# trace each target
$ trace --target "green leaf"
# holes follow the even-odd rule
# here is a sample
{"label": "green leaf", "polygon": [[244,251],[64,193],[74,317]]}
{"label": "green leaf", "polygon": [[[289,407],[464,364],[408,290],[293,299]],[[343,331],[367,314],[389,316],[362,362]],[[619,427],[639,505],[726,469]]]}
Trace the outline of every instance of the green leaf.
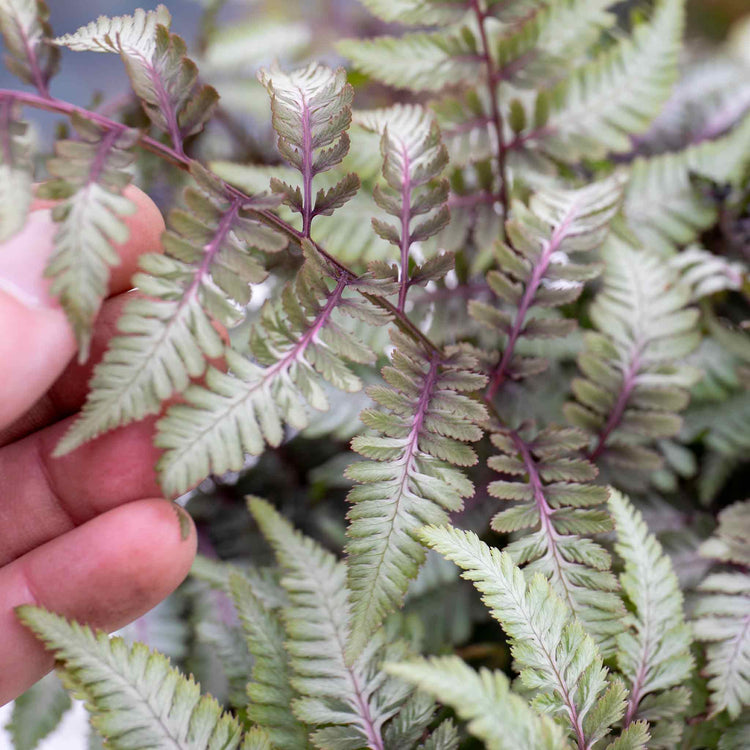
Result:
{"label": "green leaf", "polygon": [[72,704],[69,696],[57,676],[52,672],[43,678],[14,701],[10,721],[5,727],[10,735],[14,750],[32,750],[58,726],[63,716],[70,708]]}
{"label": "green leaf", "polygon": [[[672,688],[684,684],[692,673],[694,662],[690,649],[692,640],[689,627],[684,620],[682,594],[669,557],[665,555],[655,537],[649,533],[641,515],[624,496],[613,490],[610,495],[609,506],[615,521],[617,540],[615,548],[625,563],[625,568],[620,577],[623,590],[632,607],[632,614],[624,621],[628,629],[618,637],[618,666],[629,683],[630,689],[625,725],[640,717],[639,706],[644,697],[654,693],[662,693]],[[666,700],[661,711],[651,710],[648,719],[651,724],[662,718],[674,718]],[[681,696],[673,695],[680,706]]]}
{"label": "green leaf", "polygon": [[0,104],[0,128],[6,136],[0,151],[0,242],[4,242],[21,230],[26,223],[33,196],[32,188],[33,172],[29,139],[27,133],[27,125],[16,118],[13,106],[6,101]]}
{"label": "green leaf", "polygon": [[464,394],[483,387],[486,378],[475,371],[477,361],[459,351],[444,354],[427,352],[403,335],[394,332],[393,339],[396,348],[382,374],[389,385],[369,388],[368,395],[386,411],[366,409],[360,419],[379,434],[362,434],[353,439],[352,448],[369,460],[352,464],[347,471],[348,477],[358,482],[347,497],[350,503],[347,552],[350,589],[352,593],[352,633],[348,652],[351,659],[360,653],[388,613],[401,604],[410,579],[415,577],[424,557],[424,550],[413,534],[426,523],[441,524],[447,522],[447,511],[460,510],[464,497],[472,495],[473,487],[463,474],[447,464],[469,466],[476,462],[476,454],[464,442],[480,440],[483,431],[476,425],[487,417],[484,407]]}
{"label": "green leaf", "polygon": [[459,717],[467,721],[469,732],[484,743],[488,750],[515,750],[519,748],[559,750],[569,747],[558,725],[547,717],[535,714],[521,698],[511,692],[508,678],[501,672],[482,669],[477,673],[456,656],[444,656],[396,664],[386,664],[386,670],[433,696],[442,703],[454,709]]}
{"label": "green leaf", "polygon": [[648,723],[643,721],[639,721],[631,724],[621,735],[618,739],[608,745],[606,750],[646,750],[650,736]]}
{"label": "green leaf", "polygon": [[88,358],[94,322],[107,292],[110,267],[120,264],[120,258],[114,246],[127,240],[129,231],[122,218],[136,211],[136,206],[121,193],[131,180],[127,170],[134,158],[130,151],[137,141],[138,134],[126,128],[105,130],[81,117],[75,116],[72,120],[78,135],[77,139],[56,142],[56,157],[49,161],[48,170],[57,179],[45,189],[67,193],[67,197],[52,210],[52,216],[59,225],[54,239],[55,249],[46,266],[45,275],[52,279],[50,293],[58,297],[74,330],[79,348],[79,363]]}
{"label": "green leaf", "polygon": [[[536,695],[531,705],[546,713],[564,716],[579,746],[587,746],[589,739],[584,732],[586,717],[602,701],[611,701],[605,693],[607,686],[607,672],[593,640],[584,630],[544,577],[538,574],[527,583],[522,571],[514,564],[509,554],[487,546],[473,533],[452,528],[425,527],[419,534],[425,543],[464,569],[464,577],[472,581],[481,594],[493,617],[500,622],[510,640],[512,653],[521,671],[520,676],[523,686]],[[626,707],[621,693],[618,710],[609,706],[607,713],[612,717],[620,717]],[[602,729],[597,726],[597,734],[601,737]]]}
{"label": "green leaf", "polygon": [[78,697],[85,700],[94,725],[111,746],[120,750],[137,750],[165,746],[175,746],[189,750],[232,750],[239,745],[240,727],[234,718],[222,713],[219,704],[208,696],[201,697],[199,685],[173,668],[165,657],[137,643],[129,648],[121,638],[112,638],[37,607],[24,606],[17,609],[21,620],[54,652],[61,681]]}
{"label": "green leaf", "polygon": [[183,200],[185,209],[174,210],[170,217],[171,229],[164,236],[165,253],[141,256],[140,263],[142,271],[134,277],[142,295],[127,302],[118,324],[120,334],[113,337],[103,359],[95,368],[86,402],[80,415],[58,445],[55,455],[62,455],[104,432],[160,411],[162,402],[186,388],[192,378],[200,377],[205,371],[207,359],[221,356],[224,346],[210,320],[216,320],[229,327],[242,321],[244,306],[250,301],[252,285],[262,282],[266,277],[261,253],[277,252],[287,243],[280,235],[258,222],[251,209],[255,205],[264,206],[266,200],[262,196],[250,200],[250,210],[241,207],[246,202],[227,198],[218,183],[203,170],[195,167],[194,174],[197,184],[186,189]]}

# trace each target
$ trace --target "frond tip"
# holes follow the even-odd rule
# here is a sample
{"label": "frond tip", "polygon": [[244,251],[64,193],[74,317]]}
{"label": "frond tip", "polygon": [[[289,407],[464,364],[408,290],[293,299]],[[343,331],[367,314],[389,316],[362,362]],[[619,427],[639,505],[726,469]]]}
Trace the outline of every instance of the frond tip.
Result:
{"label": "frond tip", "polygon": [[21,620],[54,652],[62,682],[78,697],[86,701],[95,729],[116,747],[131,750],[145,750],[156,747],[179,747],[188,750],[233,750],[239,746],[241,728],[235,719],[223,713],[218,703],[210,697],[201,697],[199,685],[171,667],[167,658],[137,643],[130,647],[119,637],[110,638],[106,633],[98,632],[37,607],[23,606],[17,610]]}

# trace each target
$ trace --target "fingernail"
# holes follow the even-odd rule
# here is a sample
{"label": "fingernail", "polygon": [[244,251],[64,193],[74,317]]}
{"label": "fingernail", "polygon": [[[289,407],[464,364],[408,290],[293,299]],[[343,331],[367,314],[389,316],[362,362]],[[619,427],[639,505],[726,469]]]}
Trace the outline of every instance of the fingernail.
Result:
{"label": "fingernail", "polygon": [[10,295],[27,307],[47,309],[57,307],[57,302],[49,295],[50,280],[44,277],[44,269],[53,249],[53,240],[56,229],[49,209],[31,212],[23,229],[6,242],[0,245],[0,290]]}

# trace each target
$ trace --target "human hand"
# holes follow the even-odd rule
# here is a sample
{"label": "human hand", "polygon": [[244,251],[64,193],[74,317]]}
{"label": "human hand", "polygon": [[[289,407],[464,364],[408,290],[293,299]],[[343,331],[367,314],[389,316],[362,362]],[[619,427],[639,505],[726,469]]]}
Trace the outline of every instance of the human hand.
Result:
{"label": "human hand", "polygon": [[[178,507],[160,498],[153,468],[158,454],[152,446],[153,419],[113,431],[57,460],[50,454],[83,403],[93,363],[80,366],[71,362],[75,353],[75,339],[63,311],[47,293],[48,283],[42,276],[56,228],[45,205],[38,202],[23,231],[0,247],[0,706],[20,694],[52,667],[52,658],[17,619],[13,608],[29,602],[108,631],[124,626],[163,600],[187,575],[195,553],[196,539],[192,522],[188,538],[183,540]],[[122,263],[113,269],[109,296],[97,321],[92,346],[92,362],[101,357],[113,332],[140,254],[158,249],[164,222],[155,205],[141,192],[131,187],[125,192],[139,208],[127,221],[132,236],[119,250]]]}

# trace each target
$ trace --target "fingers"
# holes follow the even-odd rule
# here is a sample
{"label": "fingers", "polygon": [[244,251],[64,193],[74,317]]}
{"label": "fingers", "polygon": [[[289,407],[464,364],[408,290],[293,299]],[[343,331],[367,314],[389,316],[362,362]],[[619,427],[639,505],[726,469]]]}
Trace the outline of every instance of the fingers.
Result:
{"label": "fingers", "polygon": [[[0,383],[4,384],[0,404],[0,428],[9,425],[34,404],[57,378],[75,352],[75,341],[62,309],[49,295],[49,281],[43,278],[43,269],[52,250],[56,227],[48,210],[38,210],[31,214],[23,230],[0,248]],[[129,288],[131,277],[136,268],[139,254],[160,249],[159,239],[164,227],[163,220],[155,205],[137,188],[131,187],[125,192],[139,209],[125,220],[130,229],[130,240],[117,248],[122,262],[112,270],[110,293],[117,294]]]}
{"label": "fingers", "polygon": [[[108,631],[121,627],[152,608],[178,586],[188,573],[195,553],[196,539],[193,524],[178,507],[164,500],[140,500],[114,509],[32,551],[0,570],[0,705],[16,697],[52,667],[52,658],[26,628],[16,618],[14,608],[23,604],[36,604],[68,617]],[[178,512],[190,523],[188,539],[183,539]]]}
{"label": "fingers", "polygon": [[161,496],[154,469],[159,452],[152,446],[153,420],[146,420],[109,433],[66,456],[54,459],[50,458],[50,452],[71,421],[65,420],[0,450],[0,478],[4,488],[13,488],[13,493],[0,498],[0,565],[8,563],[31,550],[113,508],[141,498]]}

